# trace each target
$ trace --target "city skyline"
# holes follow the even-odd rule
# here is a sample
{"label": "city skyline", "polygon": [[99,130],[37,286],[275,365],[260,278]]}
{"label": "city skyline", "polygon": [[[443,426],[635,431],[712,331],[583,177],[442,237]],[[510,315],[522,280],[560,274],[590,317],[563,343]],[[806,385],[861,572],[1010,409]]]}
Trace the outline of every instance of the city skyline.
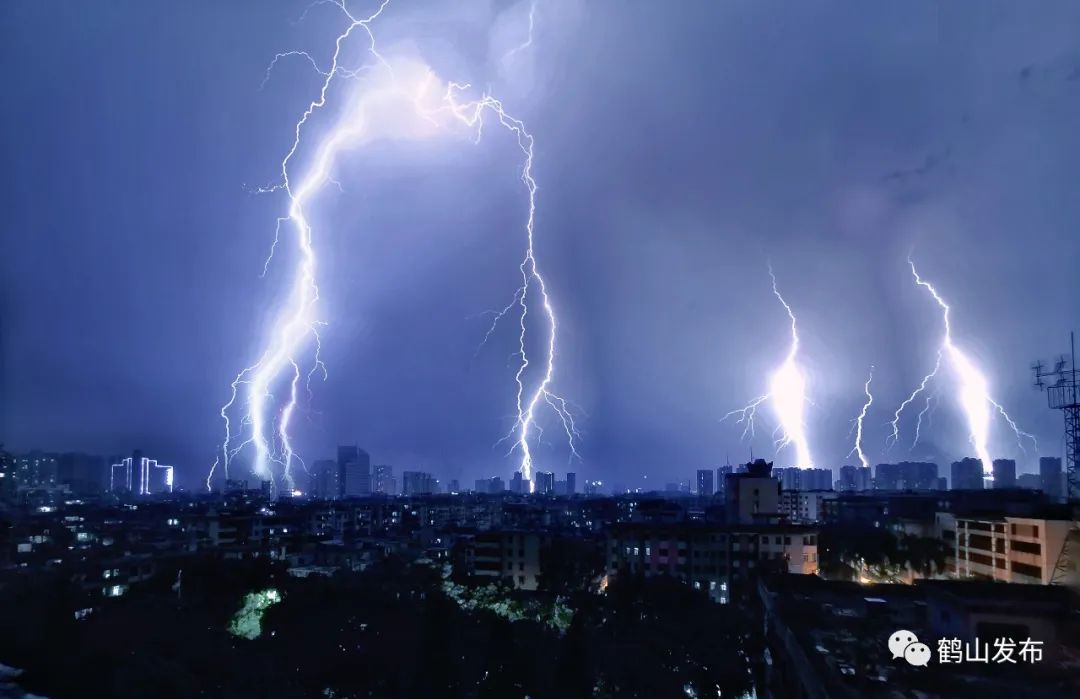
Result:
{"label": "city skyline", "polygon": [[[876,367],[863,445],[870,463],[927,459],[944,465],[967,455],[968,428],[946,389],[906,413],[902,440],[886,451],[890,415],[932,363],[941,340],[941,318],[905,267],[909,255],[953,308],[953,340],[987,377],[991,394],[1042,447],[1023,454],[1005,425],[994,422],[988,452],[1033,473],[1038,456],[1060,454],[1060,418],[1030,386],[1028,364],[1059,349],[1077,312],[1078,282],[1064,270],[1075,251],[1080,213],[1069,190],[1080,145],[1071,130],[1069,7],[1014,23],[967,23],[963,9],[916,4],[873,18],[839,5],[779,14],[767,7],[699,7],[680,13],[555,2],[462,10],[455,20],[476,28],[487,56],[417,40],[416,52],[444,76],[488,85],[536,139],[537,251],[560,316],[558,388],[574,407],[581,461],[571,463],[558,420],[543,416],[544,443],[531,441],[541,470],[568,468],[596,480],[670,479],[751,450],[791,467],[794,451],[771,452],[774,415],[764,410],[757,437],[749,442],[722,415],[761,390],[788,350],[789,327],[769,285],[768,264],[800,324],[799,366],[807,378],[806,432],[817,463],[838,467],[850,449],[849,422],[862,406],[867,367]],[[282,201],[256,191],[275,180],[293,121],[320,83],[301,56],[266,68],[280,52],[302,46],[322,66],[342,17],[325,5],[298,23],[300,10],[284,2],[258,8],[259,32],[248,31],[251,11],[192,8],[163,37],[147,9],[102,9],[91,20],[105,44],[89,44],[83,17],[27,6],[14,11],[25,29],[4,47],[35,67],[11,81],[12,100],[36,106],[33,119],[7,114],[4,127],[23,135],[9,153],[13,168],[25,173],[4,196],[13,229],[30,231],[6,259],[0,435],[11,448],[127,454],[134,444],[167,459],[186,488],[207,474],[221,441],[220,411],[237,368],[256,354],[286,285],[289,253],[262,274]],[[506,363],[519,338],[505,327],[482,344],[491,319],[514,289],[525,201],[519,181],[520,152],[507,134],[488,128],[484,138],[381,143],[341,166],[318,208],[326,326],[321,330],[327,378],[302,394],[293,420],[295,453],[311,463],[342,443],[362,443],[383,459],[461,478],[510,473],[523,459],[498,440],[515,431],[514,366]],[[417,23],[443,21],[451,11],[435,3],[420,16],[390,3],[376,28],[388,49],[416,36]],[[98,68],[72,92],[48,92],[43,75],[83,76],[92,51],[121,79],[98,85]],[[791,50],[781,66],[768,48],[725,26],[767,28]],[[606,77],[624,70],[641,75],[661,99],[644,102]],[[63,208],[47,205],[54,181],[35,163],[47,149],[70,194]],[[221,28],[202,48],[207,64],[175,60],[210,24]],[[721,114],[715,128],[669,128],[685,113]],[[598,138],[587,137],[601,114],[626,114],[643,129],[605,122]],[[910,451],[912,422],[925,406],[932,420]],[[42,31],[61,39],[53,52],[28,38]],[[647,28],[658,40],[645,48],[630,40]],[[544,334],[530,327],[530,352],[541,351]],[[707,27],[733,32],[721,48]],[[514,52],[526,30],[535,29],[529,49]],[[196,286],[180,282],[192,267],[201,271]],[[175,85],[150,78],[176,73]]]}

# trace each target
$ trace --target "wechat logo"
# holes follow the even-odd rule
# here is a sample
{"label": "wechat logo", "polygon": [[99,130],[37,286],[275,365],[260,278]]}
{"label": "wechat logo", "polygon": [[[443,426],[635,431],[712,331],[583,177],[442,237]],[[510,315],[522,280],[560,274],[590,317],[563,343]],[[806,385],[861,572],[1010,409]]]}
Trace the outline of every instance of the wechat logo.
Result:
{"label": "wechat logo", "polygon": [[902,658],[913,666],[927,666],[932,654],[930,647],[920,642],[913,632],[906,630],[898,630],[891,635],[888,641],[888,647],[894,659]]}

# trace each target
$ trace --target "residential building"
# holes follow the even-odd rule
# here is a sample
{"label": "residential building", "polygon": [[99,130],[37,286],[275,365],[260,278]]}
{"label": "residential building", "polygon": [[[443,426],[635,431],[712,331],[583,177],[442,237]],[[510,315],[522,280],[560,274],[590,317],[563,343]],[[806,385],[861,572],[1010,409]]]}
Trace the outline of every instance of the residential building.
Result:
{"label": "residential building", "polygon": [[[977,578],[1014,583],[1049,584],[1064,549],[1066,538],[1071,529],[1080,528],[1080,522],[1070,518],[1024,517],[1003,516],[999,517],[967,516],[938,513],[936,522],[939,538],[953,550],[947,565],[949,574],[958,578]],[[1079,562],[1072,561],[1074,571]]]}
{"label": "residential building", "polygon": [[1048,457],[1044,456],[1039,459],[1039,473],[1041,484],[1041,490],[1052,498],[1057,499],[1061,498],[1063,493],[1062,484],[1062,459],[1059,457]]}
{"label": "residential building", "polygon": [[976,490],[983,489],[984,471],[981,461],[970,457],[966,457],[957,462],[953,462],[951,468],[950,489],[955,490]]}
{"label": "residential building", "polygon": [[751,523],[775,520],[779,515],[779,506],[780,482],[772,476],[772,463],[759,459],[748,465],[745,473],[726,474],[724,491],[727,521],[731,523]]}
{"label": "residential building", "polygon": [[403,471],[402,476],[403,494],[407,496],[426,495],[432,494],[438,492],[438,482],[431,473],[416,471]]}
{"label": "residential building", "polygon": [[996,459],[992,461],[993,479],[993,488],[998,489],[1016,488],[1016,464],[1015,460],[1009,459]]}
{"label": "residential building", "polygon": [[697,470],[696,494],[701,497],[710,497],[715,493],[713,478],[713,471],[710,469]]}
{"label": "residential building", "polygon": [[513,530],[503,530],[478,533],[462,541],[459,547],[459,565],[463,566],[467,574],[482,577],[499,578],[522,590],[537,590],[541,569],[540,553],[544,538],[539,533]]}
{"label": "residential building", "polygon": [[397,482],[393,474],[393,470],[391,465],[376,465],[373,467],[372,492],[383,494],[397,494]]}
{"label": "residential building", "polygon": [[780,490],[779,513],[785,516],[792,522],[805,523],[815,523],[824,520],[824,501],[837,499],[838,494],[833,491],[796,491]]}
{"label": "residential building", "polygon": [[310,476],[308,492],[309,496],[315,499],[322,499],[326,500],[338,498],[340,492],[338,481],[339,472],[337,464],[333,459],[315,460],[310,470]]}
{"label": "residential building", "polygon": [[863,466],[845,465],[840,467],[840,476],[837,482],[837,489],[846,492],[859,492],[871,490],[872,481],[871,470],[869,466]]}
{"label": "residential building", "polygon": [[878,464],[875,468],[874,489],[879,490],[937,490],[939,486],[938,477],[938,464],[929,462],[902,462],[893,464]]}
{"label": "residential building", "polygon": [[535,484],[536,482],[535,492],[542,494],[554,494],[555,476],[554,472],[545,472],[539,471],[535,473]]}
{"label": "residential building", "polygon": [[338,446],[339,492],[339,497],[358,497],[371,495],[372,490],[370,454],[356,446]]}
{"label": "residential building", "polygon": [[715,602],[728,603],[733,589],[750,581],[758,571],[816,574],[818,566],[817,529],[792,525],[725,525],[692,522],[669,524],[657,523],[613,525],[608,531],[606,551],[607,575],[612,578],[622,575],[652,577],[669,575],[708,593]]}

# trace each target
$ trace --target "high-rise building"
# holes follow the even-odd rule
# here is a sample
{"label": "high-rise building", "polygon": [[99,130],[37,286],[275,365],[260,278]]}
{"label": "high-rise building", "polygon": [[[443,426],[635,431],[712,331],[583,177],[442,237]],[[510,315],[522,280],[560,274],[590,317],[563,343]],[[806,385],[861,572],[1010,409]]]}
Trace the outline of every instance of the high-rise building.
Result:
{"label": "high-rise building", "polygon": [[780,482],[782,489],[791,491],[832,490],[833,486],[832,478],[833,474],[831,469],[819,468],[805,468],[790,467],[786,468],[772,468],[772,476]]}
{"label": "high-rise building", "polygon": [[721,466],[716,469],[716,476],[715,483],[716,493],[721,495],[724,493],[725,481],[726,476],[734,472],[734,468],[730,465],[724,465],[726,466]]}
{"label": "high-rise building", "polygon": [[845,465],[840,467],[840,476],[837,482],[839,490],[847,492],[858,492],[870,490],[872,480],[870,466],[864,466]]}
{"label": "high-rise building", "polygon": [[78,494],[94,494],[104,492],[108,468],[103,457],[81,453],[66,453],[59,456],[58,465],[58,482],[69,487],[72,492]]}
{"label": "high-rise building", "polygon": [[602,481],[594,481],[586,480],[584,488],[585,495],[596,495],[601,494],[602,485]]}
{"label": "high-rise building", "polygon": [[915,490],[926,491],[938,489],[938,465],[930,462],[905,462],[891,464],[877,464],[875,468],[874,490]]}
{"label": "high-rise building", "polygon": [[555,476],[553,472],[541,472],[537,471],[535,475],[536,486],[535,491],[541,494],[553,494],[554,492]]}
{"label": "high-rise building", "polygon": [[992,487],[996,489],[1016,488],[1016,464],[1015,460],[1009,459],[996,459],[992,461],[993,473],[993,483]]}
{"label": "high-rise building", "polygon": [[498,477],[479,479],[475,481],[475,492],[487,494],[499,494],[505,492],[506,485],[502,478]]}
{"label": "high-rise building", "polygon": [[983,465],[979,459],[967,457],[951,464],[950,490],[970,490],[983,489]]}
{"label": "high-rise building", "polygon": [[510,482],[510,491],[516,494],[521,494],[529,492],[529,483],[522,476],[521,471],[515,471]]}
{"label": "high-rise building", "polygon": [[801,490],[801,484],[800,469],[793,467],[788,468],[776,468],[772,469],[771,476],[778,480],[783,490]]}
{"label": "high-rise building", "polygon": [[1041,457],[1039,463],[1039,471],[1041,490],[1052,498],[1057,499],[1062,496],[1062,459],[1059,457]]}
{"label": "high-rise building", "polygon": [[171,493],[173,489],[173,480],[174,470],[172,466],[161,464],[156,460],[143,457],[141,450],[135,450],[132,457],[127,457],[120,462],[112,465],[110,469],[110,492],[124,491],[144,495]]}
{"label": "high-rise building", "polygon": [[12,455],[3,449],[0,444],[0,502],[12,497],[16,491],[15,474],[15,461]]}
{"label": "high-rise building", "polygon": [[780,509],[779,504],[781,484],[772,474],[772,463],[759,459],[747,465],[746,473],[736,473],[727,475],[725,479],[725,506],[728,523],[761,523],[769,518],[777,516]]}
{"label": "high-rise building", "polygon": [[572,472],[567,472],[566,477],[566,495],[574,495],[576,492],[576,473]]}
{"label": "high-rise building", "polygon": [[451,479],[448,483],[448,493],[452,493],[452,494],[461,492],[460,489],[460,484],[458,479]]}
{"label": "high-rise building", "polygon": [[826,468],[808,468],[802,470],[800,477],[802,485],[802,490],[811,491],[829,491],[833,490],[833,470]]}
{"label": "high-rise building", "polygon": [[403,494],[407,496],[422,495],[428,495],[437,492],[438,488],[438,482],[430,473],[415,471],[403,471],[402,476]]}
{"label": "high-rise building", "polygon": [[710,497],[715,493],[713,477],[713,471],[710,469],[702,469],[697,471],[697,487],[696,491],[699,497]]}
{"label": "high-rise building", "polygon": [[310,477],[308,489],[309,496],[316,499],[335,499],[339,496],[338,473],[338,467],[336,462],[330,459],[314,461],[310,470]]}
{"label": "high-rise building", "polygon": [[355,446],[338,446],[338,485],[340,497],[357,497],[370,495],[372,491],[370,455],[365,451]]}
{"label": "high-rise building", "polygon": [[397,482],[393,475],[393,470],[391,465],[376,465],[373,467],[372,486],[373,492],[384,494],[397,494]]}
{"label": "high-rise building", "polygon": [[34,451],[15,458],[15,479],[20,488],[50,487],[56,485],[58,474],[58,457],[54,454]]}

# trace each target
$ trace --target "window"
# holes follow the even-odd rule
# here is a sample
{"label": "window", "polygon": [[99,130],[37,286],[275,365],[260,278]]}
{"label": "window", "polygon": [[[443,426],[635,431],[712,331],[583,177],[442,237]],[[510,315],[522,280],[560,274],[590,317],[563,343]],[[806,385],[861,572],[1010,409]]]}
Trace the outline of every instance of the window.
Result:
{"label": "window", "polygon": [[1041,555],[1041,544],[1012,540],[1010,543],[1012,549],[1016,551],[1037,555]]}
{"label": "window", "polygon": [[1013,572],[1039,579],[1042,579],[1042,571],[1039,567],[1014,561],[1011,561],[1011,567]]}
{"label": "window", "polygon": [[785,536],[784,539],[784,545],[787,546],[791,545],[791,537],[789,536]]}

